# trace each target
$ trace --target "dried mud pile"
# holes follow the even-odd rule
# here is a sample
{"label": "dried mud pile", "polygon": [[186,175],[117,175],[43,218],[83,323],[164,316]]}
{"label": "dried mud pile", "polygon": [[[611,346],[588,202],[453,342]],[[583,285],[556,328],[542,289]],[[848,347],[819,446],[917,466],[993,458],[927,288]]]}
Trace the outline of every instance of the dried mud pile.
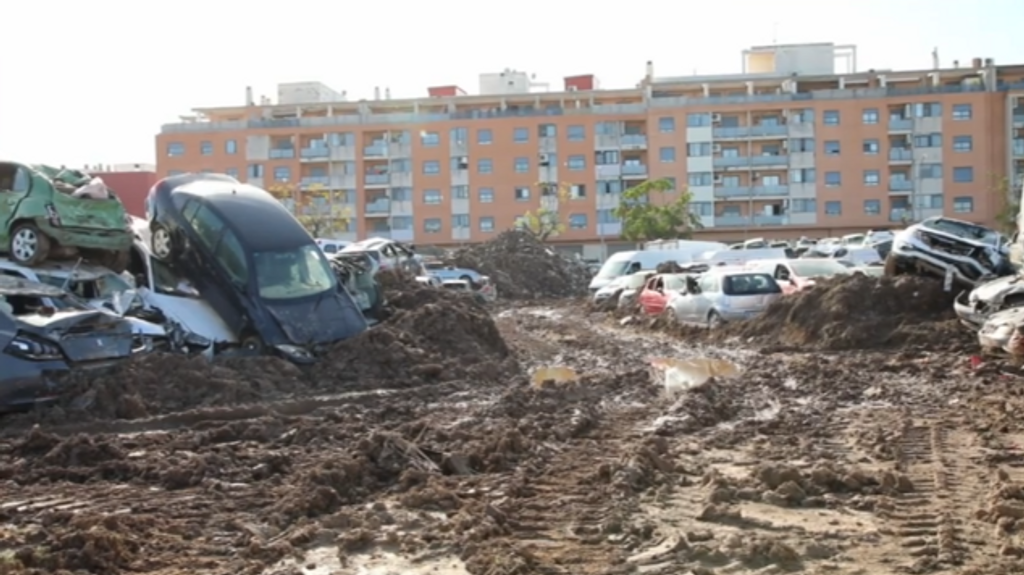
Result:
{"label": "dried mud pile", "polygon": [[834,350],[862,349],[931,343],[956,342],[962,340],[962,330],[956,328],[952,303],[956,293],[944,291],[941,283],[933,279],[909,276],[876,278],[858,274],[819,281],[814,287],[783,298],[769,306],[765,313],[755,319],[729,326],[724,335],[738,336],[776,345]]}
{"label": "dried mud pile", "polygon": [[585,295],[592,275],[582,262],[576,262],[557,253],[554,248],[543,243],[529,233],[516,230],[503,232],[490,241],[457,250],[448,259],[447,264],[476,270],[490,277],[502,298],[515,300],[570,297]]}
{"label": "dried mud pile", "polygon": [[396,282],[389,293],[389,317],[382,324],[326,350],[318,363],[305,369],[277,357],[219,358],[211,362],[201,357],[157,353],[141,356],[104,373],[75,372],[65,381],[65,393],[58,407],[22,417],[59,421],[90,419],[136,419],[197,408],[206,408],[288,398],[375,389],[406,388],[465,378],[491,380],[519,372],[517,365],[488,311],[470,296]]}

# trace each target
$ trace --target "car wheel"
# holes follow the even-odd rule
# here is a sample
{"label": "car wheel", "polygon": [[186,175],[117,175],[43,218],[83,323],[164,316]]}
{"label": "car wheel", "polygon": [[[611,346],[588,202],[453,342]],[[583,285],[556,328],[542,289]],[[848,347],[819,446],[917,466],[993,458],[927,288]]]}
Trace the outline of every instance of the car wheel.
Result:
{"label": "car wheel", "polygon": [[472,278],[470,276],[466,275],[461,275],[459,278],[459,280],[468,282],[472,282]]}
{"label": "car wheel", "polygon": [[157,259],[164,260],[170,259],[174,251],[173,240],[170,231],[162,225],[154,223],[151,230],[151,247],[153,254]]}
{"label": "car wheel", "polygon": [[708,329],[714,329],[720,327],[724,322],[721,317],[716,311],[712,310],[708,315],[707,321]]}
{"label": "car wheel", "polygon": [[10,238],[9,252],[12,258],[20,264],[31,266],[37,265],[46,260],[49,254],[51,245],[50,238],[43,233],[33,223],[20,223],[13,228]]}
{"label": "car wheel", "polygon": [[262,340],[258,335],[252,334],[244,335],[240,340],[240,346],[242,350],[251,353],[262,353],[264,348],[264,344]]}
{"label": "car wheel", "polygon": [[889,277],[894,277],[903,274],[903,268],[900,264],[897,257],[893,254],[889,254],[884,263],[884,276]]}

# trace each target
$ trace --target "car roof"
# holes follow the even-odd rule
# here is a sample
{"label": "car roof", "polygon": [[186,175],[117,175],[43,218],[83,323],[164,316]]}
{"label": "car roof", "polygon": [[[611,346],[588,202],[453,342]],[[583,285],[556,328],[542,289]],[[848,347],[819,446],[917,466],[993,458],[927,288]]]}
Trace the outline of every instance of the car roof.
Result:
{"label": "car roof", "polygon": [[264,190],[248,184],[244,184],[227,178],[196,179],[174,188],[173,193],[179,193],[198,198],[214,208],[218,214],[238,236],[245,248],[257,251],[264,251],[293,248],[305,245],[315,245],[312,237],[284,205]]}
{"label": "car roof", "polygon": [[77,264],[73,262],[62,262],[46,261],[31,267],[21,265],[6,258],[0,258],[0,269],[15,270],[21,270],[38,275],[47,275],[55,277],[69,277],[74,271],[74,278],[81,281],[92,280],[115,273],[104,267],[91,264]]}

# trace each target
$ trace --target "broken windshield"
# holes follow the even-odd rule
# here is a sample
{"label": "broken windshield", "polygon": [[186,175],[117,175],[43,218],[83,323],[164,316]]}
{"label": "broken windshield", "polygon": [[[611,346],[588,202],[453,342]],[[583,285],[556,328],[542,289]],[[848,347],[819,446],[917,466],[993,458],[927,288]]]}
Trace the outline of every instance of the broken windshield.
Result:
{"label": "broken windshield", "polygon": [[315,295],[335,288],[335,277],[326,258],[320,249],[313,245],[308,245],[296,249],[253,253],[253,260],[255,265],[256,279],[260,297],[272,300],[295,299]]}
{"label": "broken windshield", "polygon": [[72,278],[69,282],[67,275],[53,275],[42,273],[37,274],[41,283],[64,289],[85,300],[104,299],[112,298],[115,294],[131,289],[131,285],[120,276],[110,272],[93,278],[85,279]]}

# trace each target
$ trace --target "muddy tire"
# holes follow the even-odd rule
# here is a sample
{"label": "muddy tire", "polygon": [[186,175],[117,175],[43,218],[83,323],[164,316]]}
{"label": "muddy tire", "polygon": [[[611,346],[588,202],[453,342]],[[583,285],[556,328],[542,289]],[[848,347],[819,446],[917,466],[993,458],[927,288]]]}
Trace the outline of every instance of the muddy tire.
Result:
{"label": "muddy tire", "polygon": [[15,225],[11,231],[8,249],[10,257],[21,265],[32,266],[40,264],[46,260],[50,253],[51,241],[35,224],[24,222]]}
{"label": "muddy tire", "polygon": [[162,261],[166,261],[172,258],[177,251],[173,237],[168,229],[159,223],[153,222],[151,226],[150,248],[154,257]]}
{"label": "muddy tire", "polygon": [[93,263],[109,269],[118,275],[127,269],[131,259],[131,254],[130,250],[111,251],[105,250],[91,250],[87,256]]}
{"label": "muddy tire", "polygon": [[891,253],[886,259],[884,265],[884,270],[883,275],[886,277],[895,277],[903,273],[903,268],[899,263],[897,258]]}
{"label": "muddy tire", "polygon": [[709,312],[707,320],[707,327],[710,329],[716,329],[720,327],[724,322],[721,317],[716,311],[713,310]]}
{"label": "muddy tire", "polygon": [[259,354],[263,353],[265,349],[265,345],[262,339],[257,335],[249,333],[242,336],[239,341],[239,347],[246,352],[255,354]]}

